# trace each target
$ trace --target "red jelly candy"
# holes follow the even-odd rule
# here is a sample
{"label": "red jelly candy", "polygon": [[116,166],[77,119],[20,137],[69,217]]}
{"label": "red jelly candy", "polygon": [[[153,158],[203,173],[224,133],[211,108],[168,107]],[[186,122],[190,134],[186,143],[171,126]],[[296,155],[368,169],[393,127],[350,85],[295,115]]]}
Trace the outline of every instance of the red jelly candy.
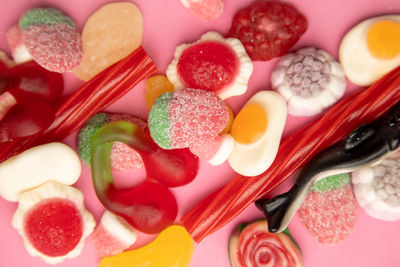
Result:
{"label": "red jelly candy", "polygon": [[192,88],[196,88],[211,91],[217,91],[221,89],[232,82],[236,74],[238,67],[238,61],[236,56],[230,47],[222,43],[216,42],[202,42],[191,46],[184,50],[180,58],[177,66],[178,72],[187,85]]}
{"label": "red jelly candy", "polygon": [[24,223],[25,232],[29,240],[36,249],[46,255],[54,257],[66,255],[68,253],[79,243],[83,232],[83,228],[81,216],[74,203],[65,199],[48,199],[36,205],[26,216],[25,225]]}
{"label": "red jelly candy", "polygon": [[306,31],[308,24],[307,20],[296,8],[289,4],[276,1],[264,1],[260,0],[252,3],[249,7],[239,10],[234,17],[232,23],[228,36],[238,38],[243,44],[248,54],[252,60],[268,60],[274,57],[280,56],[284,54],[298,41],[302,34]]}
{"label": "red jelly candy", "polygon": [[143,232],[153,234],[161,232],[165,228],[170,225],[173,224],[177,214],[178,207],[174,196],[168,188],[164,185],[155,181],[145,180],[144,182],[135,187],[118,189],[111,185],[106,192],[109,202],[108,209],[127,220],[133,227]]}

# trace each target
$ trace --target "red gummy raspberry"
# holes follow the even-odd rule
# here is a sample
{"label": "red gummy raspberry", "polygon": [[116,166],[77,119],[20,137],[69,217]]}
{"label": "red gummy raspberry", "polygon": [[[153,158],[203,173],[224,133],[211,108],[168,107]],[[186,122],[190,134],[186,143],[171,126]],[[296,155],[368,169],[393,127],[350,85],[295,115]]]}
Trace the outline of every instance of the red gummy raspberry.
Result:
{"label": "red gummy raspberry", "polygon": [[238,38],[243,44],[248,54],[252,60],[268,60],[274,57],[280,56],[286,53],[299,39],[306,30],[308,25],[307,19],[294,7],[289,4],[276,1],[266,1],[260,0],[252,3],[249,7],[239,10],[233,18],[232,25],[228,35],[230,37]]}

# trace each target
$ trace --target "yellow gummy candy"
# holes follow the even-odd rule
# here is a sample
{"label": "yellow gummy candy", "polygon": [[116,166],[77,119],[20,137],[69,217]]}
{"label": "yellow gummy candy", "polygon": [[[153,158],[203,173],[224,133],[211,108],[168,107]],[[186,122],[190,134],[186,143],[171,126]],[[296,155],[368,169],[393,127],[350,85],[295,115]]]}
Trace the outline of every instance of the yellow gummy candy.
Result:
{"label": "yellow gummy candy", "polygon": [[173,84],[168,80],[166,76],[162,75],[155,75],[146,80],[145,93],[145,98],[146,104],[149,110],[150,110],[155,100],[162,94],[166,92],[173,92],[174,90]]}
{"label": "yellow gummy candy", "polygon": [[147,245],[138,249],[124,252],[114,256],[104,258],[99,262],[99,267],[176,267],[184,267],[189,265],[193,252],[193,240],[187,232],[185,228],[179,225],[172,225],[167,228],[159,234],[159,235],[154,241]]}

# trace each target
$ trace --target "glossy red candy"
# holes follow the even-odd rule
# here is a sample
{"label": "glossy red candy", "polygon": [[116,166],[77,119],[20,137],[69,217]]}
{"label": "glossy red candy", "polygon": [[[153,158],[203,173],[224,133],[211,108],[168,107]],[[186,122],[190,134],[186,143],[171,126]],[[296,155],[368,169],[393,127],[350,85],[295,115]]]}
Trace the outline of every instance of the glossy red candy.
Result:
{"label": "glossy red candy", "polygon": [[243,44],[248,54],[252,60],[268,60],[274,57],[280,56],[286,53],[299,39],[306,30],[308,25],[307,19],[292,5],[278,1],[266,1],[260,0],[252,3],[249,7],[239,10],[234,17],[232,23],[228,36],[238,38]]}

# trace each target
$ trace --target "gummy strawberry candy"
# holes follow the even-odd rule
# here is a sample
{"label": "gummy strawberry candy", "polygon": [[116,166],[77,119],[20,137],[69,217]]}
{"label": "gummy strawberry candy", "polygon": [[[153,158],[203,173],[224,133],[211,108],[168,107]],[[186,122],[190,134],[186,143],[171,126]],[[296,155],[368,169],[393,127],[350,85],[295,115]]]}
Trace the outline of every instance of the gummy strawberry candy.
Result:
{"label": "gummy strawberry candy", "polygon": [[280,56],[286,53],[299,39],[306,30],[308,25],[308,21],[296,8],[289,4],[276,1],[255,1],[249,7],[239,10],[234,17],[232,23],[228,36],[238,38],[243,44],[248,54],[252,60],[268,60],[274,57]]}

